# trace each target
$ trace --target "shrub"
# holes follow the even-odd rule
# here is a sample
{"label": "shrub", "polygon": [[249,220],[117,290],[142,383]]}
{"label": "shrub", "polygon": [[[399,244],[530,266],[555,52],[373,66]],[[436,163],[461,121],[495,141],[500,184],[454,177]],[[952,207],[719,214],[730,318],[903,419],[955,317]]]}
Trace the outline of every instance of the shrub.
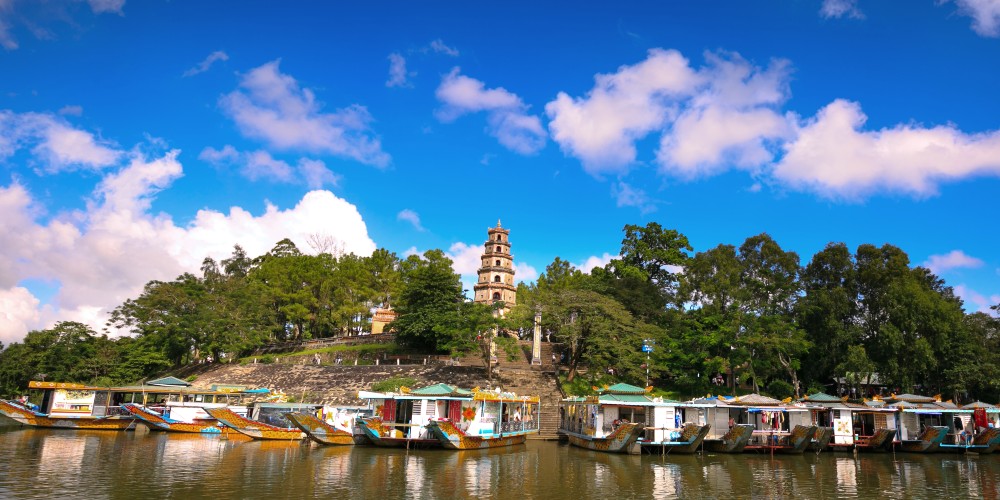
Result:
{"label": "shrub", "polygon": [[790,397],[793,395],[794,388],[791,384],[783,380],[775,379],[768,384],[766,389],[771,396],[777,399],[782,399]]}
{"label": "shrub", "polygon": [[409,377],[394,377],[371,384],[371,390],[375,392],[397,392],[401,386],[411,387],[418,382],[414,379]]}
{"label": "shrub", "polygon": [[193,382],[199,377],[196,375],[191,375],[185,378],[187,379],[184,379],[188,382]]}
{"label": "shrub", "polygon": [[265,354],[267,355],[263,355],[260,359],[259,362],[265,364],[271,364],[275,363],[276,360],[274,356],[270,354]]}

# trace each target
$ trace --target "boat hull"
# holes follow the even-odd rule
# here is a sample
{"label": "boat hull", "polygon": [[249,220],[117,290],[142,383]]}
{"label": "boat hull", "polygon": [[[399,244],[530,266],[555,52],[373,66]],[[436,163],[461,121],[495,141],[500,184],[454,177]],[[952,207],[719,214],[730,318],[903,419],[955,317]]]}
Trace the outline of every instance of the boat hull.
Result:
{"label": "boat hull", "polygon": [[226,433],[229,428],[222,425],[216,420],[208,420],[192,422],[185,422],[173,420],[164,417],[146,408],[139,405],[129,403],[122,405],[122,407],[153,430],[169,432],[211,434],[219,434]]}
{"label": "boat hull", "polygon": [[620,425],[611,435],[601,438],[574,433],[565,432],[571,445],[592,450],[613,453],[630,453],[633,446],[642,435],[644,430],[641,424],[637,423],[629,423]]}
{"label": "boat hull", "polygon": [[807,447],[807,450],[819,452],[827,449],[833,436],[833,427],[817,427],[813,438]]}
{"label": "boat hull", "polygon": [[136,418],[119,416],[103,417],[84,416],[76,417],[53,417],[26,409],[16,404],[0,399],[0,413],[24,426],[44,428],[90,430],[124,431],[134,428]]}
{"label": "boat hull", "polygon": [[763,436],[768,440],[763,444],[746,446],[745,451],[750,452],[778,453],[783,454],[802,454],[810,443],[816,431],[816,426],[809,426],[797,425],[788,436],[782,436],[772,443],[771,439],[775,436]]}
{"label": "boat hull", "polygon": [[313,415],[304,413],[286,413],[285,417],[303,432],[312,440],[323,445],[353,445],[355,442],[353,433],[337,428]]}
{"label": "boat hull", "polygon": [[674,454],[691,454],[696,453],[710,430],[710,425],[705,425],[701,426],[694,424],[687,424],[684,427],[679,438],[675,441],[655,442],[641,442],[643,450],[653,453]]}
{"label": "boat hull", "polygon": [[306,435],[298,428],[284,428],[278,427],[248,419],[239,415],[227,408],[205,408],[205,411],[210,415],[226,426],[242,434],[258,440],[302,440]]}
{"label": "boat hull", "polygon": [[913,453],[935,453],[939,451],[948,430],[946,426],[935,426],[927,429],[923,432],[918,440],[906,440],[899,442],[898,451]]}
{"label": "boat hull", "polygon": [[740,424],[732,427],[721,439],[705,440],[704,444],[707,451],[718,453],[742,453],[751,438],[753,430],[753,426],[748,424]]}
{"label": "boat hull", "polygon": [[390,433],[389,429],[384,425],[381,418],[377,417],[357,419],[357,425],[361,430],[364,437],[374,446],[395,448],[400,447],[437,447],[441,445],[438,440],[433,438],[429,439],[398,437],[393,437]]}
{"label": "boat hull", "polygon": [[537,433],[537,429],[529,431],[521,431],[495,436],[469,436],[454,425],[450,420],[432,420],[426,425],[433,436],[435,436],[444,448],[461,450],[495,448],[523,444],[528,434]]}

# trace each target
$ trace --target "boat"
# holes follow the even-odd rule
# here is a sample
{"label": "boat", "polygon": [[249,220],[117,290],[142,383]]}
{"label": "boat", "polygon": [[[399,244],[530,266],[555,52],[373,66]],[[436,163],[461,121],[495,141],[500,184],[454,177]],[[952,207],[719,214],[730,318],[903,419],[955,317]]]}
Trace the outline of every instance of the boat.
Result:
{"label": "boat", "polygon": [[898,450],[903,452],[922,453],[934,453],[940,450],[941,443],[943,442],[948,430],[947,426],[932,426],[927,428],[914,439],[904,439],[899,442]]}
{"label": "boat", "polygon": [[891,451],[896,433],[896,408],[886,407],[884,402],[880,400],[865,401],[861,404],[848,402],[844,399],[822,393],[817,393],[799,400],[808,407],[813,416],[813,421],[818,424],[817,433],[809,447],[810,450],[818,449],[820,440],[825,440],[827,444],[825,448],[835,451]]}
{"label": "boat", "polygon": [[160,404],[168,400],[197,402],[201,404],[225,400],[230,397],[228,392],[190,388],[191,384],[174,377],[166,377],[135,386],[102,387],[73,383],[37,381],[29,381],[28,390],[40,394],[40,404],[36,406],[27,402],[0,400],[0,413],[14,420],[23,426],[51,428],[98,430],[130,430],[135,428],[136,417],[120,406],[126,403],[136,403],[144,406]]}
{"label": "boat", "polygon": [[471,405],[463,405],[459,413],[449,412],[446,417],[430,418],[426,425],[427,430],[444,448],[461,450],[505,447],[524,443],[527,436],[538,432],[539,396],[519,396],[513,393],[498,390],[490,391],[482,391],[477,388],[472,391]]}
{"label": "boat", "polygon": [[292,412],[284,414],[286,418],[303,432],[312,440],[320,444],[327,445],[351,445],[355,444],[355,437],[352,430],[339,427],[324,420],[310,413],[299,413]]}
{"label": "boat", "polygon": [[172,432],[213,434],[220,434],[229,428],[222,425],[214,418],[200,419],[192,421],[186,421],[176,420],[154,411],[144,406],[132,403],[122,404],[122,408],[141,421],[152,430],[156,430]]}
{"label": "boat", "polygon": [[709,452],[742,454],[752,435],[755,426],[745,423],[738,423],[739,416],[744,412],[744,408],[728,404],[736,398],[710,397],[696,399],[682,404],[683,411],[689,420],[710,426],[703,442],[703,449]]}
{"label": "boat", "polygon": [[304,438],[306,434],[296,427],[280,427],[241,416],[229,408],[222,407],[220,408],[205,408],[205,411],[220,423],[242,434],[258,440],[299,440]]}
{"label": "boat", "polygon": [[940,397],[934,397],[910,394],[894,395],[885,398],[886,406],[897,410],[898,441],[896,445],[899,451],[915,453],[935,453],[943,451],[965,452],[961,446],[953,446],[943,449],[941,445],[962,445],[960,427],[965,427],[971,419],[972,410],[962,410],[952,403],[940,401]]}
{"label": "boat", "polygon": [[754,428],[750,440],[744,448],[744,452],[756,452],[790,454],[802,454],[812,441],[817,428],[812,422],[812,416],[808,407],[800,404],[789,404],[757,393],[744,396],[739,396],[728,402],[728,405],[744,408],[743,412],[739,414],[739,422],[751,424]]}
{"label": "boat", "polygon": [[807,450],[810,451],[820,452],[828,448],[833,436],[833,427],[818,426],[811,441],[807,446]]}
{"label": "boat", "polygon": [[441,447],[441,441],[429,432],[426,426],[431,419],[443,416],[451,417],[455,421],[464,421],[475,416],[473,392],[446,384],[438,384],[413,390],[402,386],[398,392],[381,392],[359,391],[358,398],[366,400],[374,416],[357,418],[356,423],[361,432],[373,445],[381,447]]}

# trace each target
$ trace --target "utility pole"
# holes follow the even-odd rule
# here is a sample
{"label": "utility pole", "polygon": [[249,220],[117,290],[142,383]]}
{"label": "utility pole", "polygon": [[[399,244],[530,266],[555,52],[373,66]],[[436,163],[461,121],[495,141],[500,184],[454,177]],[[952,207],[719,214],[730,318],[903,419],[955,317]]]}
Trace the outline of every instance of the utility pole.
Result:
{"label": "utility pole", "polygon": [[642,352],[646,353],[646,361],[645,365],[646,371],[646,382],[645,386],[649,387],[650,356],[650,354],[653,350],[653,344],[655,344],[655,340],[651,339],[644,339],[642,348]]}

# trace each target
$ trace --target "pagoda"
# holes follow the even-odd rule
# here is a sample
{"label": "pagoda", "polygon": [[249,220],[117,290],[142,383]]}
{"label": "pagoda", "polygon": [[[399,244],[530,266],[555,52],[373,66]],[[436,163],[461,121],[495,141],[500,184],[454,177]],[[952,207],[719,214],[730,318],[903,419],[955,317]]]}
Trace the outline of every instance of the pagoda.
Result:
{"label": "pagoda", "polygon": [[475,302],[491,305],[497,302],[503,302],[503,308],[499,310],[502,316],[516,304],[516,287],[514,283],[514,274],[513,257],[510,251],[509,230],[501,227],[500,219],[495,227],[488,229],[488,238],[484,245],[484,252],[481,258],[481,266],[478,270],[478,281],[474,286]]}

